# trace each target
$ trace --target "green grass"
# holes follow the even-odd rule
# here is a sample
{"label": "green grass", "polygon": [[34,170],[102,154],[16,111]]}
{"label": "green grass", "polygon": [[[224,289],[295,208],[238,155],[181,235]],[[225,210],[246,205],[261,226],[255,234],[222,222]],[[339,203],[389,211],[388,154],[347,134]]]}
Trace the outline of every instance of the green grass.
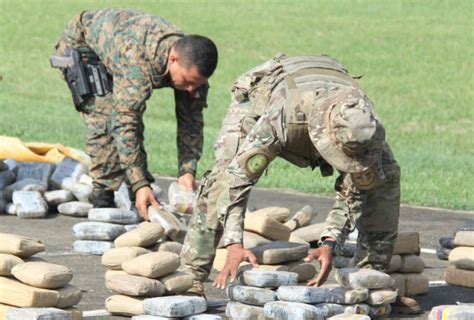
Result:
{"label": "green grass", "polygon": [[[66,85],[60,79],[57,71],[50,68],[48,58],[54,52],[53,45],[67,22],[82,10],[106,7],[125,7],[141,9],[164,17],[188,32],[207,35],[215,40],[220,50],[219,66],[211,81],[209,107],[205,114],[206,125],[204,154],[199,166],[199,174],[212,166],[214,141],[229,103],[229,89],[237,76],[279,52],[291,55],[325,53],[337,58],[355,75],[365,75],[359,83],[375,103],[377,111],[387,130],[388,140],[402,168],[402,202],[450,208],[474,210],[474,101],[473,97],[474,13],[472,1],[301,1],[64,1],[0,0],[0,71],[5,79],[0,84],[0,134],[20,137],[25,141],[57,142],[83,149],[85,138],[85,128],[73,107]],[[147,149],[152,171],[164,175],[175,175],[177,170],[175,139],[176,126],[171,90],[154,91],[145,116]],[[277,159],[258,186],[298,190],[319,194],[332,194],[334,178],[322,179],[319,173],[297,168]]]}

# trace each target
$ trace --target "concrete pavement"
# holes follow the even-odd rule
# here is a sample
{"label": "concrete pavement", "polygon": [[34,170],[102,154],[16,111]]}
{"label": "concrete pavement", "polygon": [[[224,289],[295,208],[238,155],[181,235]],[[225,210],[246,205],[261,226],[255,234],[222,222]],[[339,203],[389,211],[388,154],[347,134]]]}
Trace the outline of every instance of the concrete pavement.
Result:
{"label": "concrete pavement", "polygon": [[[74,273],[72,284],[84,290],[84,296],[79,307],[91,314],[91,310],[104,309],[105,298],[113,294],[105,286],[104,274],[106,270],[100,263],[100,257],[75,253],[71,250],[74,239],[72,233],[72,225],[86,220],[82,218],[75,218],[51,214],[46,219],[30,220],[23,220],[14,216],[0,215],[0,232],[4,232],[30,236],[40,239],[46,244],[46,252],[37,255],[50,262],[66,265],[72,269]],[[401,207],[400,230],[410,230],[420,232],[422,248],[435,250],[440,237],[452,235],[456,229],[470,219],[474,219],[474,213],[406,206]],[[289,208],[291,212],[295,212],[305,205],[310,205],[317,209],[319,213],[314,221],[323,222],[333,203],[331,198],[298,193],[277,191],[254,188],[249,204],[249,209],[256,209],[271,206],[281,206]],[[474,289],[446,285],[432,286],[428,294],[417,298],[426,313],[417,317],[421,319],[425,318],[433,306],[444,304],[453,304],[457,302],[474,302]],[[424,273],[432,281],[440,281],[444,280],[443,272],[448,262],[437,259],[433,253],[421,253],[426,265]],[[206,288],[208,297],[213,300],[221,300],[226,298],[225,292],[215,289],[207,282]],[[166,191],[171,180],[167,178],[160,178],[157,183]],[[93,319],[125,319],[122,317],[98,316]],[[214,309],[214,312],[223,313],[224,307]],[[211,279],[216,275],[212,274]]]}

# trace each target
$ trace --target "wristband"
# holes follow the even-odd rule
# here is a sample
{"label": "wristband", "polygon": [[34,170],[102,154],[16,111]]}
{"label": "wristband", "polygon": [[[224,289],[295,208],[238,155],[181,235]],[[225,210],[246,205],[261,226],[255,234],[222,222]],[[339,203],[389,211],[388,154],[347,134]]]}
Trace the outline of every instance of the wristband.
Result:
{"label": "wristband", "polygon": [[325,246],[327,246],[331,248],[333,252],[335,250],[337,243],[337,242],[330,240],[326,240],[328,239],[321,241],[320,247]]}

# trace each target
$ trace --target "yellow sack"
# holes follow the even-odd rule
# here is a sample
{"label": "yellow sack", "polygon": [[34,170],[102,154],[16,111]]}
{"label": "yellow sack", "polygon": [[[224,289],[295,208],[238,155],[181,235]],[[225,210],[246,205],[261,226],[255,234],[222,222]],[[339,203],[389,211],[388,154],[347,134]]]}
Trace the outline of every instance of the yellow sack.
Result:
{"label": "yellow sack", "polygon": [[24,162],[28,161],[39,162],[59,163],[67,156],[83,163],[89,165],[90,159],[83,151],[64,146],[60,144],[54,144],[38,142],[23,143],[19,138],[4,136],[0,136],[0,160],[5,159],[14,159],[18,161]]}

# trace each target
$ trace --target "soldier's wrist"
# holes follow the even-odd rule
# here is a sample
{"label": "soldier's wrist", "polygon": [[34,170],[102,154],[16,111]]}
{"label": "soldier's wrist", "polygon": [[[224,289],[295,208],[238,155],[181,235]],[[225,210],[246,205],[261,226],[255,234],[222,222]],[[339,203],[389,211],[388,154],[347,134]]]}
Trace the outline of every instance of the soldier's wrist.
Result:
{"label": "soldier's wrist", "polygon": [[192,170],[191,170],[180,170],[178,176],[179,177],[180,177],[186,174],[191,174],[194,178],[196,174],[196,172]]}
{"label": "soldier's wrist", "polygon": [[319,246],[322,247],[328,247],[332,249],[332,251],[334,251],[337,245],[337,243],[335,239],[331,238],[324,238],[319,241]]}
{"label": "soldier's wrist", "polygon": [[240,244],[242,247],[242,241],[241,241],[234,239],[224,239],[223,242],[224,245],[227,249],[230,246]]}
{"label": "soldier's wrist", "polygon": [[180,162],[178,175],[181,176],[188,173],[193,174],[191,175],[195,176],[197,169],[197,160],[195,159],[190,159],[192,160],[188,160],[181,162]]}
{"label": "soldier's wrist", "polygon": [[136,192],[140,189],[144,187],[150,187],[150,183],[146,180],[140,180],[132,185],[132,190],[136,195]]}

